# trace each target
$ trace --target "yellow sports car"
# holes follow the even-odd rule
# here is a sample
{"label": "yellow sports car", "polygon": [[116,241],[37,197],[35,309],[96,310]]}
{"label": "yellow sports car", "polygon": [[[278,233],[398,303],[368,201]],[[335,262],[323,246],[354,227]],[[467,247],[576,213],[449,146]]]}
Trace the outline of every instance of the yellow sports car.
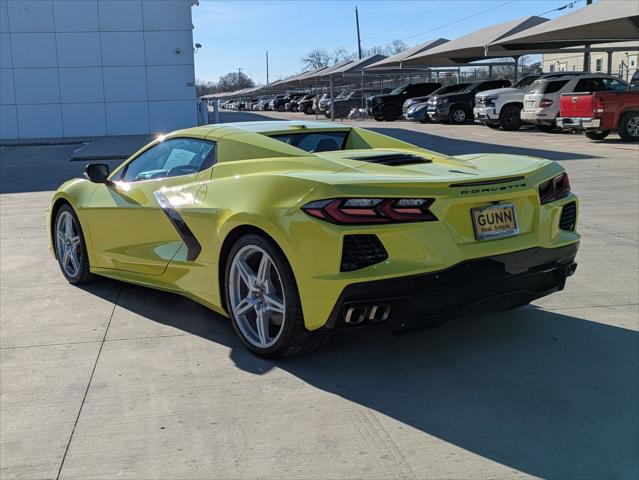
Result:
{"label": "yellow sports car", "polygon": [[276,121],[211,125],[173,132],[142,148],[111,173],[105,164],[88,164],[84,178],[67,181],[55,194],[47,216],[51,248],[67,281],[79,285],[98,275],[182,294],[228,317],[244,345],[259,356],[270,357],[298,354],[320,345],[333,330],[375,325],[393,331],[437,324],[448,317],[467,311],[501,310],[516,307],[559,290],[576,268],[578,201],[561,166],[545,159],[504,154],[443,155],[364,129],[327,123]]}

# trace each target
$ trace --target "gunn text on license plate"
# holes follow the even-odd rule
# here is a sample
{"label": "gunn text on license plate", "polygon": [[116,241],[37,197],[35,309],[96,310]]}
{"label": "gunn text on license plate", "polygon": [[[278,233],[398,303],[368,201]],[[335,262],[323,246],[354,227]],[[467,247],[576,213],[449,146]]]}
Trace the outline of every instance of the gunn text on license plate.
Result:
{"label": "gunn text on license plate", "polygon": [[515,207],[511,204],[499,204],[489,206],[470,209],[476,240],[488,240],[513,236],[519,234],[519,229],[517,221]]}

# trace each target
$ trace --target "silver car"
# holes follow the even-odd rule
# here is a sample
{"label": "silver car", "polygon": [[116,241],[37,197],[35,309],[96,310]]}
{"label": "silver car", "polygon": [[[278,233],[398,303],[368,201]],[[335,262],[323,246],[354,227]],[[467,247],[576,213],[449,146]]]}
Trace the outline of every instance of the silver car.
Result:
{"label": "silver car", "polygon": [[522,121],[538,125],[540,129],[549,131],[554,129],[560,110],[560,98],[563,93],[604,91],[613,90],[619,90],[619,86],[626,83],[614,76],[598,74],[586,74],[582,75],[540,79],[533,82],[529,91],[524,97],[524,104],[521,113]]}

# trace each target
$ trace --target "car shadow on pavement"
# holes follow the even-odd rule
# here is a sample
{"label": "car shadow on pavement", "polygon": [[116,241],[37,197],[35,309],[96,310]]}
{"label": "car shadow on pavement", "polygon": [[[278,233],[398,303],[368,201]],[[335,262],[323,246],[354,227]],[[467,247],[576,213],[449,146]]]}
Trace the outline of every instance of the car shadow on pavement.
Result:
{"label": "car shadow on pavement", "polygon": [[[543,158],[556,161],[586,159],[598,157],[591,153],[586,155],[572,152],[563,152],[552,150],[504,145],[472,141],[461,138],[454,137],[454,126],[451,127],[447,137],[400,128],[370,128],[370,130],[431,150],[449,155],[459,155],[481,153],[491,153],[525,155]],[[509,132],[500,132],[506,134]]]}
{"label": "car shadow on pavement", "polygon": [[[238,340],[228,320],[182,297],[135,286],[121,285],[129,294],[121,295],[118,305],[156,323],[174,328],[229,347],[230,357],[238,368],[259,376],[274,368],[286,371],[312,386],[393,418],[406,425],[476,454],[534,476],[546,478],[636,478],[639,473],[637,450],[639,443],[639,375],[639,336],[637,332],[531,306],[499,314],[463,317],[448,322],[436,329],[397,336],[379,332],[344,331],[333,336],[328,345],[310,354],[274,361],[261,359],[249,353]],[[86,289],[100,297],[104,289],[98,285]]]}

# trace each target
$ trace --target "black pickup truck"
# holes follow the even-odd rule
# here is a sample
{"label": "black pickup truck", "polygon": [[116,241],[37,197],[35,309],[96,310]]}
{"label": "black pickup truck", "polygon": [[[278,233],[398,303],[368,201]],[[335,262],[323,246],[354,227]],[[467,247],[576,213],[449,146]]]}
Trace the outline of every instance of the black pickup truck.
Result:
{"label": "black pickup truck", "polygon": [[501,80],[489,80],[472,83],[462,90],[458,92],[431,96],[428,102],[427,112],[431,121],[436,122],[448,122],[456,124],[462,124],[473,118],[473,110],[475,102],[475,96],[478,92],[500,88],[511,87],[511,81],[503,79]]}
{"label": "black pickup truck", "polygon": [[408,99],[428,95],[440,87],[441,83],[418,83],[414,84],[406,84],[399,87],[387,94],[378,95],[367,98],[367,110],[369,114],[379,121],[383,120],[392,121],[402,116],[402,107],[404,102]]}

